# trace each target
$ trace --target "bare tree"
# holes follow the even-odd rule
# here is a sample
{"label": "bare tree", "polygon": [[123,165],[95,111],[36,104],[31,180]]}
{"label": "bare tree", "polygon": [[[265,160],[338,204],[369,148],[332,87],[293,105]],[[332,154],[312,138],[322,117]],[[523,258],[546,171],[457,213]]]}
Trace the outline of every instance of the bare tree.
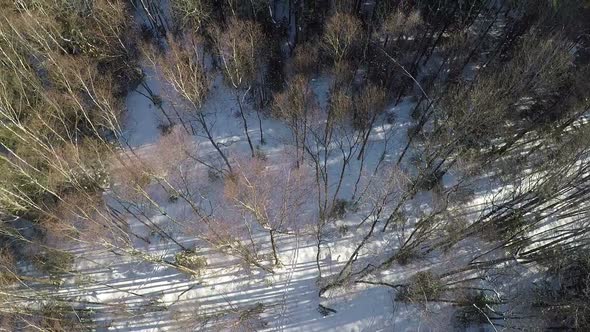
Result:
{"label": "bare tree", "polygon": [[387,101],[386,92],[384,89],[371,84],[368,84],[362,91],[356,104],[355,122],[362,131],[364,136],[360,152],[357,158],[359,161],[365,152],[366,147],[372,130],[378,115],[383,111]]}
{"label": "bare tree", "polygon": [[385,38],[383,45],[383,47],[387,49],[390,40],[393,39],[398,46],[401,41],[405,41],[406,39],[415,35],[415,34],[423,23],[421,15],[419,11],[413,11],[408,14],[406,14],[400,10],[396,10],[387,16],[382,27]]}
{"label": "bare tree", "polygon": [[223,160],[230,172],[232,168],[228,158],[214,138],[209,124],[206,117],[201,108],[203,102],[208,94],[210,82],[202,62],[202,56],[198,40],[193,36],[187,36],[184,41],[177,41],[170,37],[168,39],[169,50],[165,54],[161,54],[152,47],[146,47],[143,52],[154,67],[174,90],[177,94],[181,96],[188,105],[205,134],[207,138]]}
{"label": "bare tree", "polygon": [[274,113],[279,117],[287,120],[294,136],[296,152],[296,160],[298,167],[305,156],[305,143],[307,139],[308,127],[308,118],[317,111],[317,103],[315,95],[310,86],[306,77],[298,75],[290,81],[286,90],[275,95],[273,107]]}
{"label": "bare tree", "polygon": [[302,218],[301,214],[312,201],[307,182],[309,178],[307,170],[304,166],[297,169],[289,169],[288,166],[270,167],[265,161],[258,159],[253,159],[239,164],[233,176],[225,185],[225,195],[230,203],[234,204],[244,217],[251,216],[261,228],[268,232],[270,240],[275,265],[281,265],[276,238],[277,234],[284,233],[290,230],[295,231],[302,226],[299,222]]}
{"label": "bare tree", "polygon": [[358,47],[362,36],[362,29],[360,21],[355,17],[349,14],[340,13],[336,13],[327,20],[325,32],[322,39],[324,48],[329,55],[336,63],[341,61],[352,54],[355,47]]}
{"label": "bare tree", "polygon": [[[248,126],[243,106],[244,98],[251,90],[255,82],[259,80],[260,75],[265,62],[264,43],[264,35],[259,24],[249,21],[233,18],[228,22],[228,26],[223,30],[218,27],[214,27],[211,34],[213,38],[217,55],[220,59],[223,74],[225,79],[235,89],[237,89],[235,97],[239,108],[240,115],[243,122],[244,130],[253,158],[255,154],[253,145],[248,130]],[[263,143],[262,126],[262,122],[259,120],[261,143]],[[240,96],[240,90],[245,90],[244,97]]]}
{"label": "bare tree", "polygon": [[201,29],[205,23],[210,19],[213,11],[213,3],[209,0],[174,0],[170,2],[173,15],[179,30],[185,29],[187,28],[197,30]]}
{"label": "bare tree", "polygon": [[311,77],[316,74],[319,73],[321,61],[320,56],[320,49],[321,45],[317,41],[301,44],[295,48],[294,56],[289,64],[290,72],[292,76],[299,74],[309,77]]}

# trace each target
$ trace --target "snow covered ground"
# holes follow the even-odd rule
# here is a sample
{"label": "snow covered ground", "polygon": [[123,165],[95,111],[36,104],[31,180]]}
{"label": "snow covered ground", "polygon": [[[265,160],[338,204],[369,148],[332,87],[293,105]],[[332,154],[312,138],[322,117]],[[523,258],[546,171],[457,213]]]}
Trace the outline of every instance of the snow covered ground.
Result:
{"label": "snow covered ground", "polygon": [[[278,252],[283,265],[270,273],[241,264],[240,260],[209,246],[196,236],[190,236],[178,220],[187,220],[187,205],[180,201],[170,201],[168,196],[156,183],[149,186],[150,195],[162,207],[156,210],[152,204],[144,202],[144,211],[133,216],[122,213],[133,232],[142,236],[150,242],[134,239],[133,248],[144,255],[124,254],[93,248],[77,248],[76,277],[66,279],[60,293],[96,304],[98,330],[139,331],[172,331],[204,329],[229,330],[249,329],[275,331],[413,331],[445,330],[449,326],[451,309],[445,304],[430,304],[425,308],[396,301],[393,288],[358,285],[335,290],[321,299],[318,295],[317,242],[312,226],[315,220],[305,221],[300,229],[278,236]],[[162,133],[159,126],[166,121],[161,111],[146,96],[145,88],[140,86],[127,97],[124,141],[134,153],[154,163],[160,158],[167,158],[162,153]],[[207,114],[216,141],[225,143],[226,151],[232,160],[249,155],[249,150],[233,93],[218,77],[203,109]],[[408,113],[413,104],[408,100],[386,110],[396,119],[390,124],[383,120],[372,130],[365,168],[373,172],[382,155],[385,162],[397,159],[407,140],[406,128],[412,123]],[[337,274],[366,231],[366,225],[357,228],[361,211],[327,226],[326,237],[323,241],[320,265],[323,275]],[[281,122],[264,114],[262,124],[266,144],[260,145],[258,141],[259,129],[257,116],[253,110],[249,110],[247,119],[251,136],[268,159],[280,163],[291,149],[290,130]],[[174,262],[174,254],[182,249],[145,226],[153,222],[171,234],[184,246],[196,249],[207,261],[208,265],[200,277],[189,276],[172,267],[157,262],[162,259]],[[359,162],[353,157],[338,197],[349,199],[359,175]],[[211,192],[219,190],[219,184],[205,176],[206,167],[193,162],[191,175]],[[188,143],[200,155],[215,157],[215,152],[208,140],[197,133]],[[317,97],[324,106],[330,77],[320,76],[312,82]],[[175,113],[167,100],[162,107],[176,123],[176,130],[181,131],[179,114],[187,124],[191,121],[191,114],[183,112]],[[330,153],[330,184],[334,188],[342,163],[340,156]],[[408,266],[402,269],[396,269],[392,282],[401,282],[423,267]],[[164,94],[161,83],[153,72],[147,70],[146,83],[155,94]],[[374,242],[365,254],[393,245],[395,236],[391,235]],[[270,245],[262,232],[258,234],[257,244],[268,253]],[[253,319],[244,319],[244,313],[261,305],[262,310]],[[320,304],[336,311],[324,317],[318,308]],[[145,254],[154,258],[152,263],[146,262]],[[116,203],[109,203],[118,210],[124,209]],[[139,221],[137,215],[143,215],[144,223]],[[104,200],[110,200],[108,191]]]}
{"label": "snow covered ground", "polygon": [[[136,235],[123,250],[111,249],[97,238],[96,246],[79,246],[75,248],[75,275],[66,279],[60,289],[60,295],[76,298],[95,310],[94,320],[99,331],[180,331],[207,330],[235,331],[246,330],[277,331],[448,331],[456,328],[452,320],[455,309],[449,302],[414,304],[396,300],[396,289],[386,286],[359,284],[336,288],[320,297],[321,282],[318,278],[316,223],[318,218],[310,208],[299,212],[299,221],[277,236],[277,246],[281,265],[273,268],[273,273],[245,264],[239,257],[211,244],[199,232],[202,228],[189,201],[172,197],[161,181],[186,184],[191,200],[213,215],[222,209],[223,181],[212,176],[207,166],[190,158],[190,155],[221,169],[224,163],[195,120],[195,114],[183,108],[172,91],[149,66],[144,66],[145,82],[127,96],[122,142],[126,149],[121,152],[122,159],[138,160],[158,175],[144,188],[146,196],[133,203],[121,200],[122,183],[115,180],[103,198]],[[364,161],[357,160],[358,147],[347,152],[346,137],[325,150],[329,193],[339,199],[354,200],[370,189],[385,186],[381,178],[371,176],[395,164],[407,143],[409,127],[414,123],[410,114],[415,102],[409,97],[396,105],[390,105],[371,131]],[[225,85],[220,75],[216,74],[209,94],[202,108],[214,138],[232,162],[241,162],[251,156],[234,91]],[[372,207],[367,203],[326,225],[323,232],[319,265],[323,278],[339,272],[367,232],[371,222],[361,223]],[[246,118],[253,143],[271,168],[292,167],[294,145],[290,130],[285,123],[266,114],[257,114],[250,103],[246,103]],[[477,254],[486,250],[486,243],[460,243],[452,253],[437,253],[402,266],[397,263],[380,275],[383,281],[393,284],[406,283],[416,272],[428,269],[444,273],[449,266],[460,267]],[[360,253],[361,257],[379,257],[399,247],[404,228],[396,231],[376,234],[372,240]],[[208,261],[200,276],[187,274],[170,264],[183,248],[193,249]],[[422,192],[402,206],[406,216],[412,220],[432,209],[436,199],[432,192]],[[322,74],[310,83],[325,116],[329,88],[333,82],[328,74]],[[266,232],[259,228],[253,230],[253,241],[261,257],[268,257],[264,265],[270,265],[271,244]],[[475,214],[487,198],[483,194],[470,203]],[[163,99],[161,109],[148,98],[151,92]],[[168,135],[162,134],[168,117],[175,123]],[[344,159],[353,155],[343,171],[343,182],[338,184]],[[449,187],[454,180],[452,172],[445,175],[444,181]],[[510,270],[507,276],[533,272]],[[285,9],[279,6],[277,16],[285,16]],[[265,144],[260,143],[260,132],[264,134]],[[353,130],[343,136],[356,137]],[[495,330],[489,326],[478,331]],[[322,312],[321,308],[329,308],[334,311]],[[326,121],[321,115],[315,121]]]}
{"label": "snow covered ground", "polygon": [[[170,194],[160,182],[152,180],[145,189],[146,196],[133,203],[121,200],[121,184],[115,181],[104,195],[105,202],[122,218],[136,237],[131,239],[125,250],[109,250],[107,245],[73,247],[76,254],[75,276],[66,279],[60,290],[61,295],[77,299],[96,309],[94,320],[100,330],[128,331],[253,330],[276,331],[445,331],[453,329],[453,306],[448,303],[413,304],[396,300],[396,292],[392,287],[358,284],[335,289],[320,297],[317,262],[316,215],[304,209],[299,215],[300,221],[277,236],[278,253],[282,264],[271,273],[244,263],[240,258],[212,245],[199,235],[198,219],[188,201],[170,199]],[[173,104],[174,97],[151,69],[146,67],[146,86],[164,99],[161,110],[149,99],[146,87],[141,85],[127,96],[123,143],[127,147],[120,155],[139,160],[166,180],[177,184],[181,174],[183,182],[206,198],[193,200],[216,214],[222,207],[219,200],[223,193],[223,182],[208,174],[208,168],[182,154],[188,150],[209,163],[223,167],[218,154],[196,125],[194,135],[183,128],[194,124],[194,115]],[[342,185],[337,185],[343,162],[341,146],[336,145],[329,147],[327,162],[330,195],[340,186],[337,198],[349,200],[371,187],[385,186],[380,178],[370,176],[397,160],[407,142],[407,130],[412,123],[410,112],[414,103],[410,98],[396,105],[390,105],[371,132],[363,168],[357,159],[358,147],[345,170]],[[234,94],[218,76],[202,109],[210,125],[213,137],[223,148],[232,162],[248,160],[250,153]],[[368,231],[369,222],[360,223],[370,210],[370,204],[361,204],[359,208],[326,225],[323,235],[319,262],[323,277],[336,275]],[[292,167],[293,140],[289,129],[283,122],[263,113],[261,123],[255,111],[247,104],[247,119],[250,136],[270,167]],[[447,255],[427,257],[406,265],[396,264],[379,276],[391,284],[405,283],[417,272],[428,268],[444,272],[449,266],[458,266],[486,247],[467,243]],[[187,274],[165,262],[173,262],[181,247],[194,249],[208,261],[200,276]],[[402,230],[378,234],[360,253],[361,257],[380,257],[398,247]],[[432,210],[433,194],[424,191],[404,205],[404,211],[410,219]],[[331,80],[326,73],[310,82],[324,113]],[[261,257],[269,257],[271,245],[265,230],[255,228],[253,236]],[[168,123],[162,109],[175,124],[169,134],[163,135],[162,125]],[[267,144],[259,144],[260,124]],[[453,175],[447,175],[444,182],[453,183]],[[322,313],[320,305],[335,311]],[[162,234],[170,234],[175,243]]]}

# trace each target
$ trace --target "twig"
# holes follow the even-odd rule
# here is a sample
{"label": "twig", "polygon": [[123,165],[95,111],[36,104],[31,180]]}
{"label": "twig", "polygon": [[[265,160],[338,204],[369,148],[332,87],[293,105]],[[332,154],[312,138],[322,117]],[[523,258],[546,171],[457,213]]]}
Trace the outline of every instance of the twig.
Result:
{"label": "twig", "polygon": [[390,287],[396,289],[403,287],[405,285],[399,284],[392,284],[384,282],[376,282],[361,280],[356,280],[355,283],[368,284],[374,285],[378,285]]}
{"label": "twig", "polygon": [[491,320],[485,312],[478,307],[475,303],[471,304],[485,317],[488,322],[492,327],[495,332],[499,332],[498,331]]}

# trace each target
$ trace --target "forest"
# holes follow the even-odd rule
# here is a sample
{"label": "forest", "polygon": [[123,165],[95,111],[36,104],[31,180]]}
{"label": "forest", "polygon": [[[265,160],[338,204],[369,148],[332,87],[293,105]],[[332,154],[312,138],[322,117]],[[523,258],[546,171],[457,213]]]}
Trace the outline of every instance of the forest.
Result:
{"label": "forest", "polygon": [[0,0],[0,331],[590,331],[590,111],[590,0]]}

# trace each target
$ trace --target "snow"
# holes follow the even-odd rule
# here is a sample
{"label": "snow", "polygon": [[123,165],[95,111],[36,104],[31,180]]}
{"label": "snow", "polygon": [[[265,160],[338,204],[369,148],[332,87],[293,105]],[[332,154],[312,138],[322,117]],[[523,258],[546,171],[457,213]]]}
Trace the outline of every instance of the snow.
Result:
{"label": "snow", "polygon": [[[88,280],[68,279],[59,291],[62,295],[97,303],[95,321],[102,330],[133,331],[167,331],[205,329],[237,330],[238,317],[247,309],[264,304],[260,317],[247,323],[257,331],[441,331],[451,327],[452,307],[444,303],[429,303],[426,307],[396,301],[394,289],[382,286],[353,285],[331,291],[322,298],[318,297],[317,243],[313,229],[314,217],[290,234],[278,235],[279,256],[284,265],[271,274],[251,266],[244,266],[238,258],[214,248],[189,229],[195,227],[193,210],[183,200],[172,202],[162,186],[153,182],[145,190],[158,205],[157,209],[147,201],[132,208],[136,214],[122,213],[132,232],[148,239],[149,243],[134,238],[127,253],[80,247],[75,269]],[[142,85],[126,99],[127,112],[124,139],[128,145],[124,155],[134,151],[145,163],[166,169],[163,177],[173,182],[177,173],[190,177],[184,180],[209,197],[201,205],[215,207],[221,190],[220,182],[208,178],[205,167],[186,160],[174,160],[174,150],[165,152],[164,137],[158,127],[164,120],[160,110],[150,102]],[[380,180],[371,176],[383,164],[394,164],[407,142],[407,128],[413,123],[409,113],[416,102],[405,98],[400,104],[389,106],[369,137],[363,174],[354,151],[337,197],[352,199],[356,181],[361,176],[359,195],[373,181],[378,185]],[[240,117],[236,117],[237,105],[234,92],[217,75],[210,95],[202,108],[208,119],[215,140],[223,145],[232,161],[250,156]],[[328,226],[321,247],[320,267],[323,275],[333,275],[342,268],[366,232],[370,222],[357,226],[371,204],[363,204],[358,212],[349,212],[345,218]],[[255,111],[247,104],[249,132],[256,145],[274,166],[287,162],[285,158],[293,149],[290,131],[283,122],[263,115],[262,127],[267,144],[261,146],[258,140],[259,126]],[[179,243],[188,248],[196,248],[198,253],[207,259],[208,265],[202,275],[194,277],[157,261],[162,259],[172,262],[180,248],[146,226],[153,223],[170,233]],[[361,259],[378,256],[400,246],[398,233],[380,234],[361,251]],[[197,135],[175,141],[204,158],[210,158],[221,166],[213,147],[197,128]],[[334,196],[343,158],[336,145],[327,150],[330,194]],[[394,283],[406,282],[416,272],[429,265],[396,266],[380,275],[387,281]],[[431,193],[420,193],[403,208],[412,222],[417,220],[415,216],[430,210]],[[311,82],[322,109],[327,107],[327,93],[332,81],[329,76],[321,76]],[[147,85],[156,94],[166,95],[154,72],[145,67]],[[122,212],[123,204],[111,200],[120,193],[115,182],[111,193],[105,193],[105,202]],[[264,231],[255,234],[260,252],[270,253],[270,245]],[[437,263],[430,267],[442,266],[457,256],[446,258],[432,257]],[[324,317],[318,310],[320,304],[337,311]],[[194,121],[190,112],[179,112],[187,123]],[[178,124],[181,119],[170,113],[176,124],[174,133],[183,131]],[[160,166],[165,160],[169,154],[173,165]],[[167,99],[162,107],[169,111],[172,104]],[[392,116],[395,120],[389,124],[385,118]],[[340,233],[344,225],[349,231]]]}
{"label": "snow", "polygon": [[[191,277],[173,268],[125,254],[87,248],[78,248],[83,254],[77,260],[76,271],[91,279],[84,282],[69,280],[62,286],[60,293],[83,300],[118,306],[114,313],[107,306],[99,309],[95,321],[106,330],[133,331],[153,331],[194,329],[199,325],[224,329],[238,311],[263,303],[264,309],[261,318],[265,323],[259,329],[271,331],[374,331],[395,329],[401,331],[427,330],[435,327],[436,320],[426,317],[416,320],[417,307],[395,303],[393,291],[384,287],[358,287],[334,292],[327,298],[318,297],[317,245],[314,233],[305,227],[294,234],[279,235],[278,243],[280,258],[284,265],[272,274],[250,267],[244,267],[237,258],[209,247],[202,240],[188,234],[183,228],[192,226],[182,222],[191,218],[191,210],[182,202],[169,202],[167,193],[153,183],[147,190],[152,198],[158,202],[166,215],[154,209],[148,202],[137,207],[136,216],[144,215],[142,224],[136,217],[124,214],[131,230],[149,239],[150,243],[138,240],[133,241],[133,249],[157,259],[172,261],[179,247],[144,226],[152,222],[169,231],[185,247],[196,247],[209,263],[202,277]],[[160,110],[148,99],[145,87],[140,86],[126,99],[127,115],[123,139],[129,147],[149,163],[158,158],[161,150],[162,133],[158,127],[165,120]],[[210,95],[201,110],[207,115],[215,140],[223,145],[232,161],[248,155],[248,147],[240,118],[236,117],[237,105],[234,92],[217,75]],[[386,161],[396,160],[407,139],[406,129],[411,123],[409,114],[414,102],[405,100],[398,105],[393,105],[386,110],[396,118],[393,124],[383,122],[375,126],[370,136],[365,170],[373,171],[378,166],[380,156],[384,153]],[[258,139],[259,127],[255,112],[248,106],[247,118],[250,135],[269,160],[280,163],[292,147],[285,143],[291,141],[289,129],[279,120],[263,115],[262,124],[266,145],[260,145]],[[364,228],[354,229],[358,222],[352,215],[350,220],[340,220],[339,225],[347,224],[354,230],[343,236],[329,236],[322,244],[321,270],[325,274],[333,274],[339,270],[364,233]],[[352,157],[339,196],[350,199],[359,171],[359,161]],[[325,110],[331,77],[321,76],[311,82],[321,107]],[[211,144],[198,133],[190,138],[188,145],[200,155],[216,157]],[[218,183],[209,183],[202,166],[193,165],[190,174],[209,193],[220,190]],[[328,150],[331,193],[333,192],[342,164],[340,155]],[[146,66],[146,84],[156,95],[166,96],[156,74]],[[317,311],[319,303],[338,311],[325,317]],[[382,241],[367,247],[368,251],[378,250],[392,240],[385,237]],[[172,118],[170,101],[166,99],[162,106]],[[269,250],[270,244],[258,239],[262,251]],[[185,122],[191,122],[191,112],[181,112]],[[154,302],[168,310],[155,311]],[[123,208],[111,202],[120,212]],[[180,161],[179,167],[186,165],[186,161]]]}
{"label": "snow", "polygon": [[[129,93],[126,99],[125,104],[126,109],[124,123],[123,142],[132,148],[136,148],[153,143],[160,137],[160,131],[158,127],[160,124],[164,123],[165,119],[163,115],[157,111],[156,107],[148,97],[150,93],[145,89],[144,85],[139,85],[137,89]],[[161,95],[160,85],[152,70],[148,67],[144,67],[145,85],[149,86],[154,94]]]}
{"label": "snow", "polygon": [[[93,303],[85,305],[96,309],[95,321],[100,331],[189,331],[193,330],[330,331],[447,331],[453,329],[453,305],[442,302],[415,304],[396,301],[396,290],[390,287],[360,284],[333,289],[322,297],[317,296],[323,280],[318,280],[317,241],[314,227],[318,214],[310,204],[297,215],[304,220],[288,234],[278,234],[278,251],[283,264],[271,273],[246,265],[235,255],[215,247],[199,234],[203,228],[192,206],[182,199],[173,200],[162,184],[154,180],[145,187],[146,196],[135,204],[122,200],[124,176],[104,194],[105,203],[120,212],[131,232],[137,234],[123,249],[109,250],[110,243],[94,242],[76,247],[76,276],[66,278],[59,295]],[[210,178],[207,167],[179,153],[185,150],[220,169],[223,165],[218,154],[195,121],[194,110],[187,110],[152,68],[144,64],[145,82],[127,96],[122,143],[126,148],[121,153],[124,159],[135,159],[157,171],[161,181],[187,184],[190,198],[208,213],[219,213],[224,180]],[[414,123],[410,114],[416,103],[413,98],[404,98],[398,105],[390,104],[370,133],[364,161],[357,160],[359,147],[350,149],[350,139],[359,134],[351,129],[343,130],[342,140],[316,153],[325,154],[330,199],[360,200],[358,209],[327,225],[322,240],[319,267],[324,277],[337,275],[366,233],[373,219],[388,215],[373,215],[363,224],[358,224],[371,212],[373,191],[388,186],[379,176],[393,168],[408,141],[407,131]],[[248,159],[250,153],[236,99],[236,92],[225,84],[218,72],[214,77],[210,94],[200,110],[205,115],[214,139],[233,162]],[[245,103],[246,120],[253,143],[267,158],[269,166],[277,170],[293,163],[293,137],[286,123],[262,113],[262,129],[252,105]],[[435,252],[407,265],[394,264],[389,270],[378,273],[381,280],[394,284],[407,282],[417,272],[430,269],[444,274],[450,267],[467,266],[472,257],[489,249],[491,245],[470,240],[451,253]],[[361,251],[355,268],[384,256],[398,248],[419,218],[433,210],[434,193],[421,191],[401,208],[408,219],[407,226],[392,232],[378,233]],[[182,248],[157,232],[157,228],[170,233],[181,246],[194,249],[207,260],[207,266],[200,276],[190,276],[168,264]],[[321,75],[310,82],[324,115],[327,107],[332,78],[328,75]],[[492,183],[474,185],[483,191],[468,205],[475,216],[495,193]],[[167,121],[161,110],[147,97],[151,92],[163,98],[162,108],[175,124],[170,134],[164,135],[160,128]],[[272,249],[267,233],[255,228],[254,237],[260,253],[268,256]],[[287,18],[288,13],[284,1],[275,1],[276,19]],[[264,305],[258,318],[244,319],[244,313],[260,304]],[[458,176],[449,171],[443,179],[443,186],[449,187],[456,183]],[[338,180],[343,166],[343,158],[350,157],[340,186]],[[337,312],[323,316],[318,310],[320,304]],[[193,125],[194,132],[185,133],[182,124]],[[263,132],[266,144],[260,144],[259,131]],[[325,118],[319,117],[313,125],[321,125]],[[294,22],[289,29],[293,39]],[[401,168],[412,168],[405,161]]]}

